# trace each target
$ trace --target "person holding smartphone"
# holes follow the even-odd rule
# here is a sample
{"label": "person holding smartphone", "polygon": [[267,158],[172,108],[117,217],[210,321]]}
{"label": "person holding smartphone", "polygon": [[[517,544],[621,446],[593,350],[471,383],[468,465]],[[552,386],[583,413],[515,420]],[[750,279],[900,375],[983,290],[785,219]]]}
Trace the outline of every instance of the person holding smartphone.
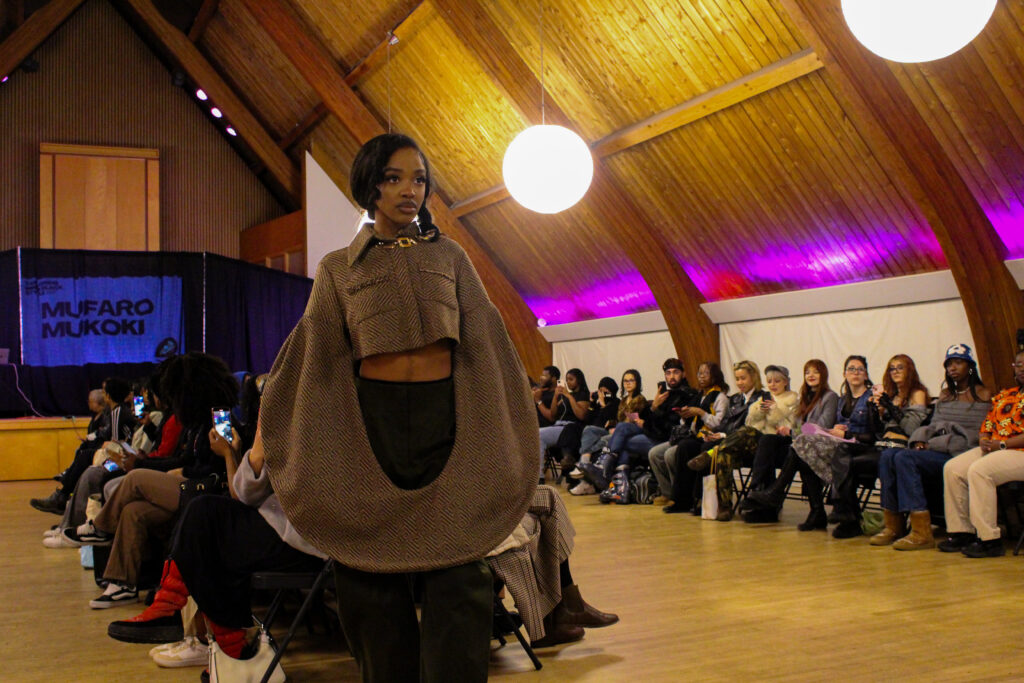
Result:
{"label": "person holding smartphone", "polygon": [[[370,217],[348,247],[327,255],[319,264],[306,312],[281,348],[265,388],[256,444],[265,451],[265,467],[289,521],[316,548],[334,560],[340,617],[351,651],[367,680],[486,680],[493,602],[492,575],[482,558],[517,527],[534,496],[538,470],[538,421],[524,369],[503,323],[465,251],[436,227],[426,203],[432,182],[429,162],[413,139],[400,134],[384,134],[369,140],[357,153],[350,175],[352,196]],[[418,622],[413,588],[422,586],[422,612]]]}

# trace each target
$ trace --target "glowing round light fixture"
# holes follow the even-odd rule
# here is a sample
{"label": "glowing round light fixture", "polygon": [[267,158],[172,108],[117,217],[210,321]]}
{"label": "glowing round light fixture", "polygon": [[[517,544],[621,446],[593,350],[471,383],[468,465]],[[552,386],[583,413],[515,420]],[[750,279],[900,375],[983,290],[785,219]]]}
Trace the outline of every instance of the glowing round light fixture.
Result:
{"label": "glowing round light fixture", "polygon": [[505,152],[503,164],[503,175],[506,187],[513,198],[523,206],[538,213],[557,213],[574,205],[586,194],[593,176],[593,158],[585,142],[575,133],[561,126],[551,125],[537,125],[526,129],[517,135]]}
{"label": "glowing round light fixture", "polygon": [[965,46],[980,33],[993,13],[997,0],[842,0],[841,6],[847,24],[854,36],[870,51],[888,60],[900,62],[926,62],[948,56]]}
{"label": "glowing round light fixture", "polygon": [[202,101],[207,101],[208,97],[204,90],[200,89],[196,89],[195,95],[198,99]]}

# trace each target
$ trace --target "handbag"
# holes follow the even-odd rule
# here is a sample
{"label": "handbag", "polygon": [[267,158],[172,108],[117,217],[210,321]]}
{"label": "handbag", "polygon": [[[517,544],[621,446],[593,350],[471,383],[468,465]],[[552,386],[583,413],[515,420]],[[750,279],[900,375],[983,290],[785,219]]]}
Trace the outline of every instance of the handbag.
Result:
{"label": "handbag", "polygon": [[670,432],[669,441],[670,446],[675,446],[685,439],[689,438],[693,438],[693,434],[689,426],[684,424],[683,424],[673,426]]}
{"label": "handbag", "polygon": [[713,455],[711,461],[711,473],[707,476],[703,477],[702,482],[703,493],[702,494],[701,515],[702,519],[717,520],[719,504],[718,495],[716,469],[717,458]]}
{"label": "handbag", "polygon": [[178,510],[184,510],[191,501],[198,497],[205,495],[222,495],[228,492],[227,480],[218,473],[214,472],[200,478],[186,479],[179,484],[180,489]]}
{"label": "handbag", "polygon": [[[233,658],[225,654],[219,647],[215,639],[210,638],[209,657],[208,662],[210,683],[260,683],[275,654],[267,633],[261,629],[257,642],[257,650],[251,658],[243,660]],[[279,661],[269,679],[269,683],[282,683],[287,679]]]}

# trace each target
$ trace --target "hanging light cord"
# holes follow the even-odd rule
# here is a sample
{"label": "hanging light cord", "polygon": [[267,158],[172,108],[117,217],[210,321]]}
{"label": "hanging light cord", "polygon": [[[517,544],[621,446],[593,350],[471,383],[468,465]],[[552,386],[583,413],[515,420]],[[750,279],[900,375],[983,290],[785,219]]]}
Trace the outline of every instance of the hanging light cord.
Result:
{"label": "hanging light cord", "polygon": [[539,1],[539,26],[540,48],[540,73],[541,95],[541,101],[542,125],[545,125],[545,98],[544,75],[544,25],[543,0]]}
{"label": "hanging light cord", "polygon": [[394,33],[389,31],[387,35],[386,60],[387,95],[387,117],[388,133],[392,133],[391,116],[391,48],[394,38]]}

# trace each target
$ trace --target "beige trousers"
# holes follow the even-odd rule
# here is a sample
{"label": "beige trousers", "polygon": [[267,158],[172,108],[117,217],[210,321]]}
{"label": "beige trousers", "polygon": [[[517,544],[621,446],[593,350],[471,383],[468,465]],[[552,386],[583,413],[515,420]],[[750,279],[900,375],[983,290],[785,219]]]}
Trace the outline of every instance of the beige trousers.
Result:
{"label": "beige trousers", "polygon": [[954,533],[976,533],[981,540],[992,540],[1000,538],[1001,533],[997,523],[997,486],[1008,482],[1024,480],[1024,450],[997,450],[983,456],[980,446],[948,460],[943,469],[944,488],[944,502],[947,531]]}

